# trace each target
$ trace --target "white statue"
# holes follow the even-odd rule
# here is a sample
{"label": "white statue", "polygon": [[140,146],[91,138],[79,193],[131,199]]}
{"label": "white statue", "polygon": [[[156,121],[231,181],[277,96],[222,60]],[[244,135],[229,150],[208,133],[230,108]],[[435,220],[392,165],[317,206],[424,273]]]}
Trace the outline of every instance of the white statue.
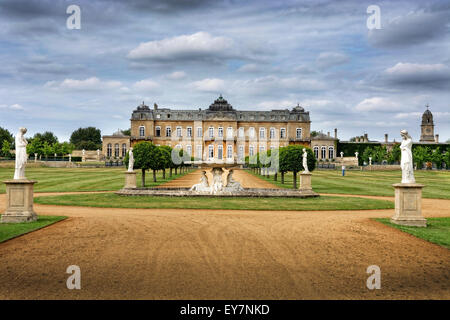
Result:
{"label": "white statue", "polygon": [[192,186],[190,190],[190,191],[205,192],[210,192],[211,190],[210,186],[209,185],[208,180],[206,176],[206,171],[202,171],[202,174],[199,183]]}
{"label": "white statue", "polygon": [[304,169],[303,173],[310,173],[309,168],[308,170],[307,156],[307,152],[305,148],[303,148],[303,160],[302,164]]}
{"label": "white statue", "polygon": [[344,152],[341,151],[340,154],[341,160],[343,158]]}
{"label": "white statue", "polygon": [[132,150],[134,149],[131,147],[129,151],[129,157],[128,172],[133,172],[134,168],[134,156]]}
{"label": "white statue", "polygon": [[400,133],[402,137],[402,142],[400,146],[401,152],[401,163],[402,175],[402,179],[401,183],[415,183],[414,173],[413,168],[413,160],[411,148],[412,148],[412,139],[406,130],[402,130]]}
{"label": "white statue", "polygon": [[224,191],[231,192],[236,192],[244,190],[240,183],[234,180],[232,176],[234,170],[230,169],[227,177],[227,184],[224,190]]}
{"label": "white statue", "polygon": [[27,155],[26,148],[28,143],[24,136],[28,129],[21,127],[16,135],[15,140],[15,152],[16,150],[15,157],[16,157],[15,162],[15,169],[14,178],[15,180],[22,179],[26,179],[25,174],[25,169],[27,161]]}
{"label": "white statue", "polygon": [[371,167],[372,163],[372,157],[369,157],[369,164]]}
{"label": "white statue", "polygon": [[222,190],[223,192],[223,185],[222,176],[223,170],[220,168],[215,168],[212,170],[213,176],[213,184],[211,188],[211,194],[216,194],[221,192]]}
{"label": "white statue", "polygon": [[82,152],[82,156],[85,156],[85,149],[83,149]]}

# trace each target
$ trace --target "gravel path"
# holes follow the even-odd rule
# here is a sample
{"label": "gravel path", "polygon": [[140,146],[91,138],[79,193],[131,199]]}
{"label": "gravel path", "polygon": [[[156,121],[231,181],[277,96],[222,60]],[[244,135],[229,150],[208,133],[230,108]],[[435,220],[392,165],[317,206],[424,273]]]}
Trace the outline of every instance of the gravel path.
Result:
{"label": "gravel path", "polygon": [[[157,209],[110,209],[35,205],[39,215],[67,215],[69,219],[32,233],[0,244],[0,299],[9,299],[243,299],[450,299],[450,251],[369,219],[376,217],[391,217],[394,210],[297,212]],[[424,199],[424,216],[450,216],[450,201]],[[371,291],[366,288],[366,267],[374,264],[380,266],[382,274],[382,289]],[[82,273],[82,290],[68,290],[66,286],[66,268],[70,265],[79,265]],[[252,176],[248,174],[244,179],[247,184]],[[0,195],[1,207],[4,203],[4,195]]]}

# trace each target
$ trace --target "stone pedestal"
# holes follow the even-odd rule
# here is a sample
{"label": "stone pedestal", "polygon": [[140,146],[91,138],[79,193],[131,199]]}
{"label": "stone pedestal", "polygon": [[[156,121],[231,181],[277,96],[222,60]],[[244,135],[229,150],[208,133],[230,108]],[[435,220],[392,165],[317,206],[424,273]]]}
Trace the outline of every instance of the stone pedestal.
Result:
{"label": "stone pedestal", "polygon": [[137,187],[136,182],[136,172],[132,171],[131,172],[127,171],[125,173],[125,183],[124,188],[127,189],[131,188],[135,188]]}
{"label": "stone pedestal", "polygon": [[311,173],[307,173],[303,172],[300,175],[300,185],[299,190],[304,191],[310,191],[312,190],[311,181]]}
{"label": "stone pedestal", "polygon": [[393,185],[395,189],[395,215],[391,218],[391,222],[399,225],[412,226],[426,227],[426,219],[422,215],[422,189],[425,185],[414,183],[399,183]]}
{"label": "stone pedestal", "polygon": [[1,223],[18,223],[36,221],[37,219],[37,215],[33,209],[33,188],[36,181],[24,179],[22,180],[8,180],[3,182],[6,184],[6,206],[7,208],[5,212],[1,217]]}

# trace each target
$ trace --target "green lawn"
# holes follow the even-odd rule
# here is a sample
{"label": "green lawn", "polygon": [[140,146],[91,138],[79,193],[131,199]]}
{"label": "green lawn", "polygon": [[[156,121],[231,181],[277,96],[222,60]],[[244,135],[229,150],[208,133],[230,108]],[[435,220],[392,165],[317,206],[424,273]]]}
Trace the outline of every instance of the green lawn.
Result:
{"label": "green lawn", "polygon": [[115,194],[108,193],[104,194],[83,194],[51,196],[44,196],[36,198],[34,203],[54,205],[85,206],[91,207],[124,208],[142,208],[203,209],[248,210],[354,210],[377,209],[390,209],[394,207],[393,202],[382,200],[366,199],[354,197],[338,197],[324,196],[316,198],[297,199],[293,198],[222,198],[200,197],[165,197],[143,196],[120,196]]}
{"label": "green lawn", "polygon": [[34,222],[26,223],[0,223],[0,243],[10,239],[42,228],[67,218],[63,216],[38,216],[38,220]]}
{"label": "green lawn", "polygon": [[[124,185],[124,174],[125,168],[46,168],[27,168],[26,173],[27,178],[38,181],[34,188],[35,192],[65,192],[88,191],[115,191],[121,189]],[[166,171],[166,179],[162,180],[162,172],[158,172],[157,177],[157,183],[152,183],[152,172],[146,172],[146,186],[151,187],[168,181],[181,176],[180,174],[173,175],[171,179]],[[0,168],[0,181],[12,179],[14,172],[14,168]],[[137,185],[141,187],[141,170],[136,170],[137,174]],[[0,183],[0,193],[6,193],[5,184]]]}
{"label": "green lawn", "polygon": [[[346,175],[342,178],[341,171],[337,170],[315,170],[312,174],[312,186],[315,191],[321,193],[332,193],[383,196],[394,196],[394,190],[392,184],[401,182],[401,171],[346,171]],[[426,186],[423,190],[423,198],[433,198],[450,199],[450,171],[431,171],[421,170],[415,172],[416,181]],[[257,175],[259,177],[269,181],[281,187],[288,188],[292,188],[292,184],[293,176],[291,172],[285,175],[285,184],[281,184],[281,174],[278,175],[278,181],[273,182],[273,175],[268,178]],[[299,186],[299,174],[297,180]]]}
{"label": "green lawn", "polygon": [[374,219],[380,222],[408,233],[417,237],[428,241],[442,246],[446,248],[450,249],[450,217],[445,217],[441,218],[427,218],[427,228],[419,227],[415,227],[403,226],[391,223],[389,219],[384,218]]}

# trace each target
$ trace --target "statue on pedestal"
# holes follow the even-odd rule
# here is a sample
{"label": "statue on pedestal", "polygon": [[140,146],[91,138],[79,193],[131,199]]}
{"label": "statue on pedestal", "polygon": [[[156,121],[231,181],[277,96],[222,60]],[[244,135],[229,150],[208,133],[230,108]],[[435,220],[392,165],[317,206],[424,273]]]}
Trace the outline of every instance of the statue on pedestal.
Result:
{"label": "statue on pedestal", "polygon": [[128,168],[128,172],[133,172],[134,168],[134,156],[132,150],[133,152],[133,148],[131,147],[129,151],[129,159]]}
{"label": "statue on pedestal", "polygon": [[402,142],[400,146],[401,152],[401,163],[402,175],[402,179],[401,183],[415,183],[415,180],[413,168],[413,160],[411,148],[412,148],[412,139],[406,130],[402,130],[400,133],[402,137]]}
{"label": "statue on pedestal", "polygon": [[28,143],[24,136],[28,129],[21,127],[16,135],[15,140],[15,152],[16,150],[15,157],[16,157],[15,162],[15,168],[14,179],[17,180],[26,179],[25,174],[25,169],[27,161],[27,155],[26,148]]}
{"label": "statue on pedestal", "polygon": [[303,148],[303,156],[302,154],[303,159],[302,164],[304,169],[303,173],[310,173],[309,168],[308,170],[307,156],[307,152],[305,148]]}
{"label": "statue on pedestal", "polygon": [[211,188],[211,194],[216,194],[222,191],[223,191],[223,185],[222,176],[223,170],[220,168],[213,168],[212,172],[213,176],[213,184]]}
{"label": "statue on pedestal", "polygon": [[244,190],[240,183],[234,180],[232,175],[234,170],[230,169],[227,177],[227,184],[225,188],[225,191],[230,192],[236,192]]}

